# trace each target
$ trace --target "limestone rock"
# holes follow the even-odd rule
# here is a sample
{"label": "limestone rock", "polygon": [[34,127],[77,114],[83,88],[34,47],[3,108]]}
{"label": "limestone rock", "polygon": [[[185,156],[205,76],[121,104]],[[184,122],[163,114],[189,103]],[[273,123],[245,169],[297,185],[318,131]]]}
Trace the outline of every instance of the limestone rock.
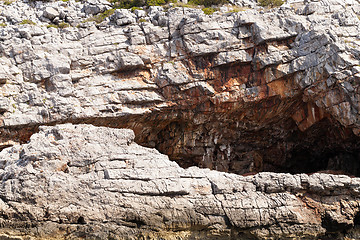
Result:
{"label": "limestone rock", "polygon": [[51,7],[46,7],[43,14],[44,16],[45,17],[51,20],[52,20],[60,15],[58,11],[55,9]]}
{"label": "limestone rock", "polygon": [[[2,102],[6,103],[1,117],[0,142],[26,142],[39,125],[60,122],[94,122],[98,125],[132,128],[137,134],[139,143],[148,146],[154,146],[184,167],[194,165],[238,173],[245,173],[253,170],[266,171],[302,169],[297,163],[303,152],[307,153],[303,160],[318,168],[306,172],[322,170],[341,170],[339,165],[329,164],[334,159],[338,159],[340,152],[349,152],[354,162],[358,160],[360,126],[359,117],[359,56],[358,45],[359,21],[357,14],[358,2],[329,1],[307,2],[288,2],[287,6],[269,10],[251,6],[238,12],[217,12],[212,15],[205,15],[201,9],[151,7],[133,12],[125,9],[118,9],[101,23],[90,21],[94,15],[108,9],[109,3],[102,1],[78,2],[72,0],[68,1],[26,3],[19,0],[9,5],[2,5],[1,20],[8,25],[0,29],[1,47],[0,83]],[[56,18],[56,22],[64,22],[79,27],[56,28],[46,28]],[[360,168],[354,166],[352,174],[360,174]],[[25,20],[30,20],[37,25],[20,24]],[[246,1],[237,1],[237,6],[246,6]],[[55,13],[45,18],[44,12]],[[32,130],[25,127],[30,125]]]}
{"label": "limestone rock", "polygon": [[83,10],[86,14],[97,15],[95,14],[101,13],[107,10],[111,9],[111,5],[108,1],[104,0],[87,0],[84,5]]}
{"label": "limestone rock", "polygon": [[144,66],[144,62],[142,60],[138,55],[131,53],[121,52],[119,58],[119,69],[122,70],[138,68]]}
{"label": "limestone rock", "polygon": [[244,62],[242,63],[250,62],[252,61],[252,57],[245,51],[243,50],[241,50],[239,51],[219,53],[214,61],[215,61],[214,67],[215,66],[217,66],[231,63],[238,62]]}
{"label": "limestone rock", "polygon": [[176,237],[189,238],[188,233],[197,238],[216,239],[231,239],[234,234],[240,239],[259,238],[287,238],[300,235],[309,239],[316,239],[328,231],[338,231],[352,226],[359,211],[359,179],[340,175],[314,174],[309,176],[305,174],[294,175],[288,174],[264,173],[246,177],[193,167],[188,169],[183,169],[156,150],[142,147],[135,143],[133,131],[125,129],[116,129],[86,125],[76,125],[66,124],[49,127],[41,127],[39,133],[33,135],[28,144],[4,149],[0,154],[1,202],[2,233],[10,237],[20,236],[38,239],[67,236],[73,238],[83,236],[87,239],[100,238],[131,239],[141,235],[151,239]]}
{"label": "limestone rock", "polygon": [[[80,157],[67,167],[80,174],[87,172],[99,182],[83,183],[72,175],[74,182],[67,180],[72,172],[62,172],[61,182],[70,187],[63,192],[77,192],[80,183],[82,189],[94,189],[91,184],[98,184],[99,189],[110,189],[102,202],[111,202],[109,209],[116,211],[104,222],[102,218],[94,218],[94,225],[80,224],[85,232],[105,226],[117,229],[111,222],[120,222],[120,231],[136,234],[150,222],[161,225],[151,225],[151,232],[171,229],[171,234],[194,234],[201,239],[206,239],[238,227],[246,240],[249,236],[282,238],[301,231],[310,238],[315,235],[356,231],[351,225],[358,212],[356,199],[339,203],[338,199],[357,196],[357,180],[325,174],[304,175],[320,171],[360,176],[359,152],[360,148],[360,82],[359,19],[360,7],[358,1],[323,0],[315,1],[289,1],[279,8],[269,9],[258,7],[255,1],[232,1],[242,9],[226,6],[209,16],[200,9],[154,6],[134,11],[119,9],[99,23],[101,16],[95,16],[109,9],[107,1],[15,1],[10,4],[1,3],[0,26],[0,149],[14,145],[9,155],[16,156],[19,150],[41,126],[62,123],[84,123],[114,128],[129,128],[135,132],[135,141],[143,146],[155,148],[180,165],[163,172],[141,169],[121,171],[116,167],[124,165],[121,159],[112,166],[93,162],[105,157],[95,145],[88,155],[80,151]],[[90,222],[86,216],[66,213],[73,210],[72,204],[52,206],[59,214],[51,220],[43,220],[56,229],[65,220],[70,233],[79,226],[70,224]],[[32,156],[50,160],[42,163],[49,171],[65,165],[66,151],[49,144],[50,153],[26,150],[22,154],[29,160]],[[236,174],[254,174],[260,172],[287,172],[302,175],[261,174],[247,177],[191,168],[195,166]],[[46,212],[41,208],[30,212],[23,207],[21,216],[31,212],[29,219],[45,219]],[[127,198],[127,194],[134,194],[140,198],[132,198],[119,207],[115,207],[115,199]],[[149,214],[138,219],[139,206],[145,206],[149,200]],[[26,184],[48,187],[33,180],[29,182],[23,177],[20,189],[26,189]],[[192,182],[198,184],[199,198],[183,199],[197,191],[191,187]],[[311,209],[318,202],[326,209],[315,216]],[[18,204],[36,204],[35,200],[24,202],[16,200],[12,211],[19,209]],[[20,174],[13,178],[9,175],[6,184],[19,183]],[[87,199],[100,194],[90,192],[75,199]],[[253,200],[246,206],[245,190],[238,194],[239,189],[248,189],[248,197]],[[80,209],[89,209],[88,201],[82,200]],[[10,199],[22,196],[30,197],[31,192],[20,195],[15,192]],[[22,157],[21,164],[10,164],[12,169],[21,171]],[[153,177],[168,174],[173,181]],[[199,229],[216,229],[206,236]],[[258,204],[268,203],[262,208],[253,208],[254,201]],[[234,206],[229,199],[242,202]],[[200,209],[218,209],[209,213]],[[36,173],[33,177],[41,178],[41,171]],[[327,200],[336,206],[325,206]],[[134,205],[134,211],[123,210]],[[108,210],[99,210],[102,217]],[[18,174],[7,168],[6,173]],[[229,189],[232,183],[240,187]],[[89,161],[89,168],[81,159]],[[163,215],[155,215],[160,208]],[[174,201],[168,197],[177,194]],[[304,210],[304,201],[310,209]],[[209,182],[213,193],[209,194]],[[196,233],[184,233],[196,229]],[[180,173],[187,177],[177,178]],[[117,193],[120,188],[127,192]],[[47,201],[45,197],[37,201]],[[11,209],[5,204],[3,209]],[[215,180],[208,180],[213,175]]]}
{"label": "limestone rock", "polygon": [[116,9],[114,14],[115,14],[116,25],[117,24],[119,26],[127,25],[136,22],[135,15],[130,12],[129,10],[125,9]]}

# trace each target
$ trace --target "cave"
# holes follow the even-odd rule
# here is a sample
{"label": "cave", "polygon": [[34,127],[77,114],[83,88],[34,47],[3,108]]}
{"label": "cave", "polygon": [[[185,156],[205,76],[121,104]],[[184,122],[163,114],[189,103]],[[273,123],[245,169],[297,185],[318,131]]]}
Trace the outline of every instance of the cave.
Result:
{"label": "cave", "polygon": [[[352,176],[360,176],[360,147],[358,143],[360,139],[349,129],[343,127],[334,119],[330,117],[322,119],[304,131],[300,131],[294,120],[290,118],[281,120],[269,126],[248,122],[236,122],[237,115],[228,115],[196,116],[189,114],[190,118],[183,119],[184,112],[173,121],[160,121],[156,128],[144,128],[137,132],[135,128],[137,142],[144,146],[154,147],[185,168],[195,166],[239,174],[254,174],[260,172],[281,172],[294,174],[303,173],[309,174],[319,172],[337,174],[344,174]],[[209,118],[198,125],[193,122],[200,122],[198,118]],[[155,127],[156,118],[147,123]]]}

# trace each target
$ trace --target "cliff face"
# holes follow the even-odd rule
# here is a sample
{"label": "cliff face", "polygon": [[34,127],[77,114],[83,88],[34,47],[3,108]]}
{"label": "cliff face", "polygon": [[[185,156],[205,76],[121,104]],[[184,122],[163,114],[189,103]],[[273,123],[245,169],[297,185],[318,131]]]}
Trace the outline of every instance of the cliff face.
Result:
{"label": "cliff face", "polygon": [[7,239],[19,239],[29,237],[37,239],[76,239],[80,238],[93,239],[287,239],[349,239],[358,237],[359,212],[360,179],[342,175],[316,174],[311,175],[301,174],[296,175],[273,173],[262,173],[247,177],[195,167],[183,169],[156,150],[142,147],[134,143],[134,134],[131,130],[96,127],[89,125],[74,125],[66,124],[53,127],[41,127],[40,132],[31,136],[30,143],[5,149],[0,154],[0,176],[2,183],[0,187],[1,224],[0,237]]}
{"label": "cliff face", "polygon": [[[193,165],[237,173],[271,171],[299,173],[323,170],[340,170],[355,175],[359,175],[359,86],[359,55],[358,46],[359,20],[355,14],[360,11],[358,2],[325,2],[295,3],[267,11],[247,9],[236,13],[224,10],[209,16],[199,9],[171,8],[165,11],[160,7],[150,7],[147,11],[137,10],[133,14],[128,10],[119,10],[99,24],[90,21],[92,15],[110,8],[105,2],[85,2],[23,3],[18,1],[4,6],[1,15],[7,26],[0,29],[1,49],[1,142],[4,147],[27,141],[40,125],[70,122],[134,129],[138,144],[156,148],[186,168]],[[63,21],[78,27],[58,28],[45,28]],[[29,20],[37,25],[21,24]]]}
{"label": "cliff face", "polygon": [[[13,230],[36,235],[36,230],[44,237],[65,235],[81,237],[81,232],[88,234],[100,231],[99,237],[152,234],[154,238],[164,236],[195,238],[213,237],[244,238],[296,237],[302,234],[311,238],[347,231],[347,237],[355,237],[357,231],[349,229],[358,223],[358,178],[323,174],[304,175],[320,171],[360,176],[360,123],[359,112],[360,90],[359,21],[360,6],[358,1],[289,2],[280,8],[266,10],[256,7],[256,3],[249,1],[235,2],[247,7],[236,13],[224,7],[212,15],[205,15],[202,9],[149,7],[146,11],[118,9],[113,12],[107,1],[70,2],[26,2],[1,3],[0,26],[0,140],[2,171],[3,226]],[[66,125],[49,127],[60,123],[87,124],[104,127],[133,129],[136,143],[142,146],[155,148],[180,165],[168,161],[165,156],[133,143],[133,133],[125,130]],[[283,174],[263,173],[247,177],[196,168],[182,169],[193,166],[240,174],[267,172],[284,172]],[[52,221],[53,230],[46,227]],[[54,186],[51,177],[54,173]]]}

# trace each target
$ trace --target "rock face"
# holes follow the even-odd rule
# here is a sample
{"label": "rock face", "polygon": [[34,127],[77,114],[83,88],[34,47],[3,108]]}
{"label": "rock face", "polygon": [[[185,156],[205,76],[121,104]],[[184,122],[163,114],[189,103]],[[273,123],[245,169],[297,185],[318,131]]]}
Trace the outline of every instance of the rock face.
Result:
{"label": "rock face", "polygon": [[65,124],[51,127],[40,127],[39,132],[32,136],[29,143],[4,149],[0,154],[0,199],[1,224],[0,237],[8,239],[20,239],[30,237],[34,239],[64,238],[107,239],[286,239],[300,236],[305,239],[331,239],[356,236],[354,230],[347,231],[358,224],[359,213],[360,179],[342,175],[316,174],[311,175],[301,174],[294,175],[288,174],[262,173],[247,177],[195,167],[183,169],[156,150],[137,145],[134,141],[134,134],[132,130]]}
{"label": "rock face", "polygon": [[[360,102],[359,2],[350,0],[290,1],[277,9],[262,9],[253,0],[235,0],[231,2],[244,8],[237,12],[226,6],[209,16],[200,9],[154,6],[138,10],[114,9],[106,0],[70,1],[52,2],[29,1],[0,2],[0,150],[1,175],[0,194],[1,238],[35,237],[40,238],[203,239],[281,239],[302,237],[306,239],[359,239],[359,179],[343,175],[332,175],[327,173],[343,173],[360,177]],[[235,174],[256,174],[248,177]]]}
{"label": "rock face", "polygon": [[[269,171],[298,173],[325,170],[337,170],[360,176],[359,155],[360,122],[359,117],[359,21],[360,6],[357,1],[330,1],[289,3],[273,10],[248,9],[238,12],[227,12],[226,7],[210,16],[204,14],[201,9],[171,8],[166,11],[159,6],[133,12],[125,9],[109,11],[109,6],[105,1],[70,2],[33,3],[15,2],[9,5],[2,5],[1,18],[5,26],[0,29],[0,86],[2,94],[0,98],[0,141],[3,147],[26,142],[39,126],[57,123],[89,123],[103,126],[134,129],[137,142],[143,146],[154,147],[185,167],[194,165],[234,173]],[[78,27],[58,28],[45,26],[62,22]],[[99,24],[92,21],[100,16],[106,17]],[[251,6],[248,1],[237,5]],[[37,25],[22,24],[29,20]]]}

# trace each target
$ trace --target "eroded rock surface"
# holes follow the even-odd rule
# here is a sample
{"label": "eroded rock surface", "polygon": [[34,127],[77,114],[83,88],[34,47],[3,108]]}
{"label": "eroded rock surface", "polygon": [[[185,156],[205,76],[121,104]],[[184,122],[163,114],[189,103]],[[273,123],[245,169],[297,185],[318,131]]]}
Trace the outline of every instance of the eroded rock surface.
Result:
{"label": "eroded rock surface", "polygon": [[[359,21],[360,6],[358,1],[290,2],[277,9],[262,10],[250,1],[237,1],[238,6],[254,7],[235,13],[224,7],[212,15],[205,15],[201,9],[152,7],[134,12],[119,8],[97,25],[93,20],[94,16],[110,9],[106,1],[87,1],[83,3],[71,0],[47,3],[15,1],[9,5],[2,3],[0,17],[4,26],[0,28],[0,94],[1,147],[26,142],[39,126],[65,122],[84,123],[121,128],[125,127],[135,130],[137,142],[145,146],[155,147],[186,168],[194,165],[235,173],[269,171],[301,173],[323,170],[337,170],[360,176],[359,155],[360,122],[359,117]],[[71,24],[66,28],[49,27],[61,23]],[[29,20],[36,25],[27,24]]]}
{"label": "eroded rock surface", "polygon": [[316,174],[308,175],[304,174],[262,173],[251,176],[242,176],[194,167],[183,169],[156,150],[140,146],[134,142],[134,134],[132,130],[80,125],[65,124],[51,127],[40,127],[39,133],[33,134],[29,143],[4,149],[0,154],[0,206],[1,237],[44,239],[52,238],[118,239],[284,239],[300,237],[304,239],[324,239],[329,236],[333,239],[342,239],[344,235],[351,238],[357,231],[349,230],[358,224],[359,213],[360,179],[342,175]]}

